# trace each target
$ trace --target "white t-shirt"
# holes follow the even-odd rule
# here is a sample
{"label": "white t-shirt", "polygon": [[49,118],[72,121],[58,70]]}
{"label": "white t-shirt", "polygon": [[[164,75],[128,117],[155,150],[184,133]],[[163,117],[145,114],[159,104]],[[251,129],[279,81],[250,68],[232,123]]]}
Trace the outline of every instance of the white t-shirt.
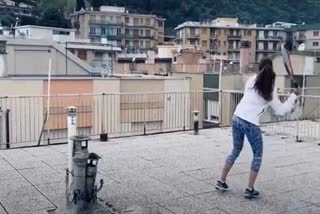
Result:
{"label": "white t-shirt", "polygon": [[283,115],[291,111],[294,107],[297,96],[293,93],[290,95],[286,102],[282,103],[279,99],[278,95],[276,90],[273,91],[273,98],[271,102],[267,101],[256,91],[254,87],[256,80],[256,75],[248,80],[245,87],[244,95],[242,99],[236,108],[234,115],[246,121],[256,125],[260,125],[259,120],[260,116],[264,113],[269,105],[274,110],[275,114],[279,115]]}

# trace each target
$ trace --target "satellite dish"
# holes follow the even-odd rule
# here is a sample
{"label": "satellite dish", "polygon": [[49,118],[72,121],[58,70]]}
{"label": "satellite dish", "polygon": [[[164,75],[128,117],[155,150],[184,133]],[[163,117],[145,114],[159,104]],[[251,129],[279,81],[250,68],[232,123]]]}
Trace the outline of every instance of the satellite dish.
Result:
{"label": "satellite dish", "polygon": [[303,43],[298,46],[298,51],[304,51],[305,49],[305,44]]}

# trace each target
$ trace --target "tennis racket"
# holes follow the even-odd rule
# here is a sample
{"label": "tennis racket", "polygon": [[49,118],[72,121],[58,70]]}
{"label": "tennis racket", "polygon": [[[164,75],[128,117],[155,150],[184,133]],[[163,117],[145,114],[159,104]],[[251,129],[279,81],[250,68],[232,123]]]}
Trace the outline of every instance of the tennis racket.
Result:
{"label": "tennis racket", "polygon": [[286,71],[290,77],[294,84],[295,88],[298,88],[299,86],[299,84],[297,82],[294,77],[293,67],[291,61],[290,56],[284,44],[282,44],[281,49],[281,53],[283,58],[284,64]]}

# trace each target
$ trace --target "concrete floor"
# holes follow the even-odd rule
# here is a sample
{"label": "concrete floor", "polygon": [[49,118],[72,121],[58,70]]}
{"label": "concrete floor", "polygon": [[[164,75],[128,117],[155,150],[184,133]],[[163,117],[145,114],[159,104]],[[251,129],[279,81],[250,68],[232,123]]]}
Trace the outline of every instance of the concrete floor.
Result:
{"label": "concrete floor", "polygon": [[[254,200],[244,199],[243,192],[246,185],[252,156],[250,146],[246,143],[243,151],[227,180],[231,190],[222,194],[213,189],[215,182],[219,177],[225,158],[232,148],[231,129],[217,129],[201,130],[200,135],[195,136],[188,132],[115,139],[108,142],[90,142],[89,147],[90,152],[97,152],[102,158],[99,164],[99,174],[97,179],[104,179],[105,184],[102,190],[98,193],[99,203],[121,213],[140,214],[194,213],[207,214],[268,214],[274,213],[311,214],[320,214],[320,147],[317,142],[308,141],[300,143],[296,143],[293,136],[270,135],[264,136],[264,156],[263,165],[255,188],[261,191],[261,198]],[[65,201],[65,176],[67,145],[60,145],[34,148],[7,150],[0,151],[0,214],[44,214],[51,210],[58,208],[55,213],[63,213]]]}

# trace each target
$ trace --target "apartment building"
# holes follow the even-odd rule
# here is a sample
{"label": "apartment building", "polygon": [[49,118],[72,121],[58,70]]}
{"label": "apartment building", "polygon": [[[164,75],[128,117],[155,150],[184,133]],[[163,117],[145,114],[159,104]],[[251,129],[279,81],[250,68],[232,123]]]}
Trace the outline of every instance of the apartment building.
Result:
{"label": "apartment building", "polygon": [[286,40],[286,33],[284,28],[272,25],[263,27],[257,27],[257,25],[252,25],[240,24],[237,18],[218,18],[209,22],[186,22],[175,28],[176,31],[177,43],[184,45],[195,45],[200,46],[209,53],[213,55],[227,56],[228,60],[235,62],[239,62],[240,58],[240,51],[241,41],[249,41],[249,61],[253,63],[260,60],[264,56],[272,55],[280,49],[281,43]]}
{"label": "apartment building", "polygon": [[155,50],[157,46],[164,43],[164,23],[165,19],[152,15],[130,13],[123,7],[101,6],[99,11],[87,10],[77,12],[71,15],[71,19],[73,26],[77,29],[76,36],[81,39],[89,39],[93,42],[100,42],[105,39],[115,46],[122,47],[122,49],[128,53],[143,53],[149,50]]}
{"label": "apartment building", "polygon": [[304,45],[303,49],[307,51],[320,51],[320,25],[318,24],[314,24],[312,25],[299,25],[292,29],[293,31],[293,45],[294,49],[298,49],[298,47],[302,44]]}
{"label": "apartment building", "polygon": [[286,29],[281,27],[277,27],[273,25],[267,25],[269,26],[261,27],[257,27],[256,30],[256,61],[259,62],[263,57],[273,55],[280,51],[281,45],[287,41],[287,33]]}
{"label": "apartment building", "polygon": [[22,2],[18,3],[15,2],[10,0],[0,0],[0,14],[13,14],[14,16],[21,17],[30,17],[34,16],[33,13],[33,6],[27,4]]}

